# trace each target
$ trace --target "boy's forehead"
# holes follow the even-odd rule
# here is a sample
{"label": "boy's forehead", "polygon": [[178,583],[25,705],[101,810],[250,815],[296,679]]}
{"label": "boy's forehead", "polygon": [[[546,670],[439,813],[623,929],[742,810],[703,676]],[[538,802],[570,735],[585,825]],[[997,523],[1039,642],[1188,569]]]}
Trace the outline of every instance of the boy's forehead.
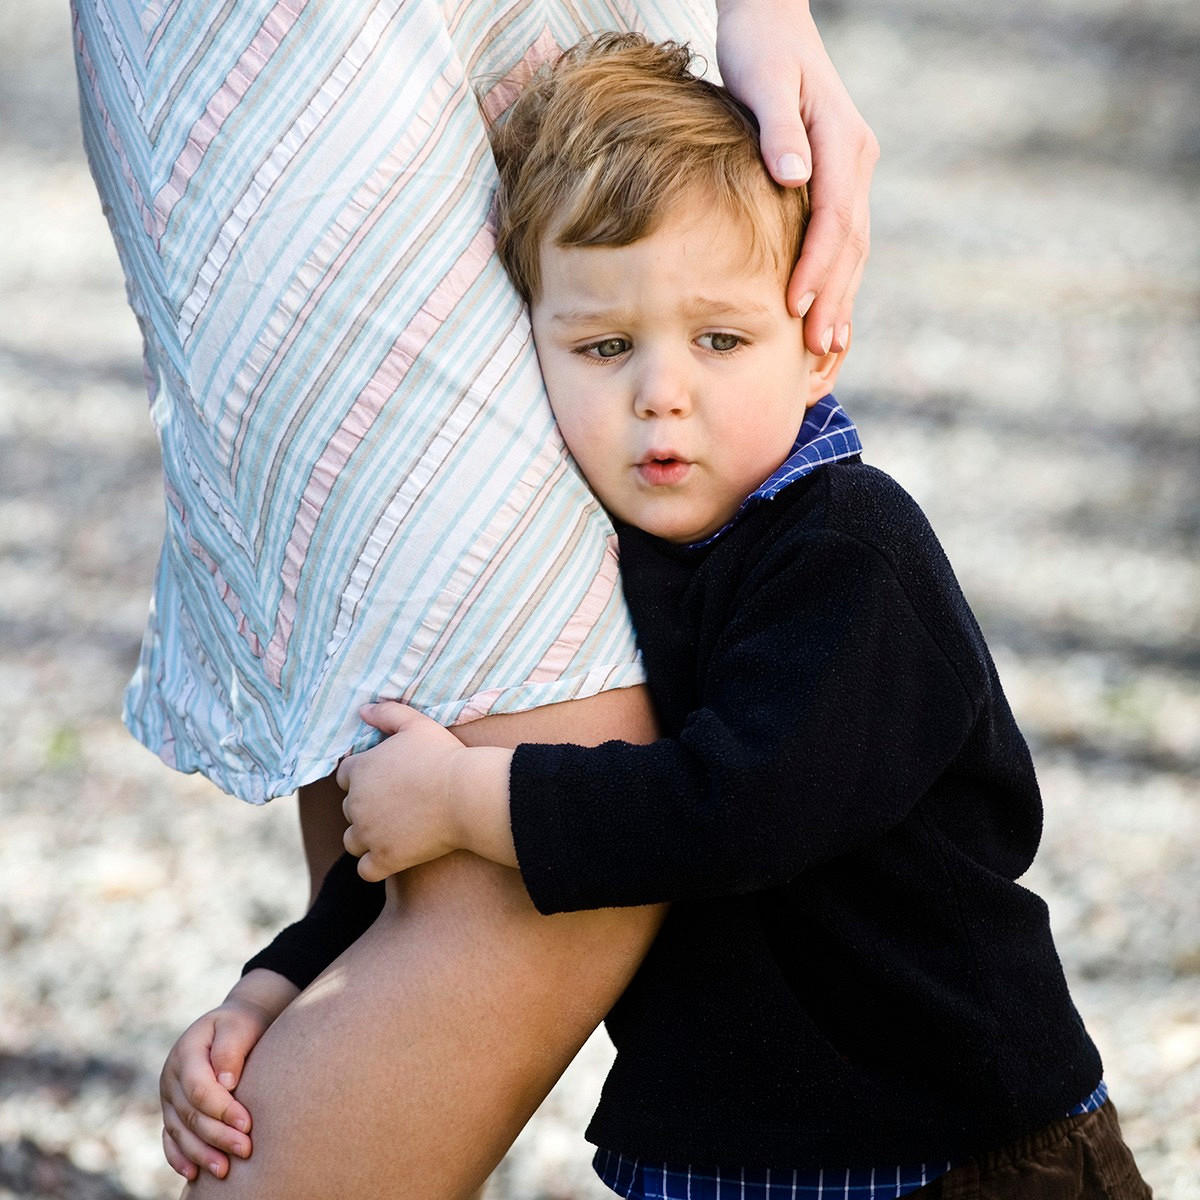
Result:
{"label": "boy's forehead", "polygon": [[[776,230],[781,224],[777,214],[764,214],[770,221],[765,230],[755,227],[747,216],[716,201],[679,204],[661,216],[643,237],[627,244],[564,245],[559,241],[561,224],[556,221],[541,241],[543,285],[555,278],[560,292],[565,289],[580,301],[575,317],[585,315],[589,296],[601,305],[607,290],[629,282],[630,273],[654,274],[660,267],[651,257],[628,252],[649,243],[661,249],[661,268],[669,271],[674,264],[672,254],[684,247],[705,265],[711,278],[745,283],[761,296],[765,287],[774,293],[782,266],[784,285],[793,263],[781,261]],[[728,307],[728,296],[699,293],[689,298],[689,305],[698,317]]]}

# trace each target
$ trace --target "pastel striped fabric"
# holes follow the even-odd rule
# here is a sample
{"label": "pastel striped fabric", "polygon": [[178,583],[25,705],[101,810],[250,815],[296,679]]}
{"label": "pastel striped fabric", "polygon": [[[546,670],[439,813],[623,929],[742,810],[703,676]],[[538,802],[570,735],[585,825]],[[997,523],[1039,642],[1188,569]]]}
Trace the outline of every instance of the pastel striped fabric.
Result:
{"label": "pastel striped fabric", "polygon": [[181,771],[201,771],[225,790],[257,803],[327,774],[345,752],[371,744],[356,709],[370,697],[401,697],[446,724],[588,695],[643,678],[618,582],[611,528],[565,454],[544,398],[526,318],[493,256],[488,217],[495,177],[479,109],[503,110],[523,73],[592,30],[633,27],[711,47],[710,4],[695,0],[532,0],[498,3],[406,0],[74,0],[74,28],[85,142],[145,339],[146,375],[166,473],[166,532],[141,659],[126,694],[125,720],[133,734]]}

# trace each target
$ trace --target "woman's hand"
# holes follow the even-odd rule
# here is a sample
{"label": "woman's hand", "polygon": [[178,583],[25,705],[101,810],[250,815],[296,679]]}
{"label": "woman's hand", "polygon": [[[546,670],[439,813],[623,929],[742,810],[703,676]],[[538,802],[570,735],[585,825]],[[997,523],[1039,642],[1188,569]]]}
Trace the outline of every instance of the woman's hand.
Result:
{"label": "woman's hand", "polygon": [[805,344],[813,354],[848,348],[853,305],[869,249],[869,189],[879,150],[875,137],[855,107],[824,48],[806,0],[718,0],[717,57],[723,81],[754,113],[759,123],[763,157],[769,171],[784,186],[809,182],[812,213],[801,255],[788,284],[788,307],[804,320]]}
{"label": "woman's hand", "polygon": [[219,1007],[203,1015],[186,1030],[171,1049],[160,1076],[160,1099],[163,1116],[163,1147],[169,1165],[187,1180],[194,1180],[202,1169],[221,1179],[229,1172],[230,1156],[249,1158],[251,1151],[251,1114],[233,1097],[248,1056],[268,1027],[299,992],[293,984],[271,971],[257,970],[248,972]]}
{"label": "woman's hand", "polygon": [[372,882],[462,848],[509,866],[517,865],[509,823],[508,772],[511,751],[492,747],[466,747],[449,731],[410,707],[396,702],[381,702],[362,708],[362,719],[389,736],[379,745],[341,760],[336,781],[347,794],[342,807],[348,824],[344,839],[345,850],[359,857],[359,876]]}

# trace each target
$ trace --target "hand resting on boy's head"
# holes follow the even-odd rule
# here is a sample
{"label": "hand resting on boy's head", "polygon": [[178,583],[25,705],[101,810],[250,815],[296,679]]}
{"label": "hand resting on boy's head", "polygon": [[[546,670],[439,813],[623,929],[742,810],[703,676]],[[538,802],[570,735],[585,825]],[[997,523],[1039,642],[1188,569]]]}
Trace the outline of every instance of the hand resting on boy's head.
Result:
{"label": "hand resting on boy's head", "polygon": [[753,111],[758,121],[763,159],[770,173],[782,185],[808,183],[812,210],[802,252],[788,285],[788,307],[804,319],[805,344],[814,355],[848,348],[853,305],[869,252],[869,188],[880,145],[857,110],[824,47],[807,4],[798,5],[792,0],[726,0],[718,5],[717,60],[725,86]]}

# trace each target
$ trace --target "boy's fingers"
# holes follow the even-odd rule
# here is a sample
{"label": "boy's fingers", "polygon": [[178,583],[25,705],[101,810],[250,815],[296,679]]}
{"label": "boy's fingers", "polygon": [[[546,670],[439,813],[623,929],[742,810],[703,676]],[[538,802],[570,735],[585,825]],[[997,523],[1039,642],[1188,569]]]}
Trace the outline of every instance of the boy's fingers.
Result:
{"label": "boy's fingers", "polygon": [[367,851],[359,857],[357,870],[359,875],[365,881],[373,883],[386,879],[392,872],[387,871],[376,859],[372,852]]}
{"label": "boy's fingers", "polygon": [[367,846],[361,837],[355,825],[351,824],[346,827],[343,837],[343,845],[346,852],[359,859],[361,864],[361,858],[367,851]]}
{"label": "boy's fingers", "polygon": [[387,735],[398,732],[418,717],[415,710],[404,704],[394,701],[380,701],[363,707],[360,711],[363,721]]}
{"label": "boy's fingers", "polygon": [[174,1107],[164,1107],[163,1148],[170,1165],[181,1174],[187,1176],[186,1167],[187,1162],[218,1178],[224,1178],[229,1169],[230,1153],[242,1158],[250,1157],[249,1139],[243,1137],[237,1149],[228,1149],[212,1138],[216,1137],[209,1128],[214,1125],[228,1132],[228,1128],[192,1113],[186,1118]]}
{"label": "boy's fingers", "polygon": [[186,1069],[162,1091],[163,1108],[171,1107],[189,1128],[207,1140],[213,1135],[217,1140],[209,1143],[234,1152],[248,1144],[249,1112],[211,1075],[211,1067],[206,1056],[203,1069]]}
{"label": "boy's fingers", "polygon": [[231,1155],[241,1158],[248,1158],[251,1152],[251,1141],[248,1135],[238,1131],[221,1120],[210,1116],[182,1100],[164,1107],[164,1126],[187,1156],[199,1165],[207,1166],[210,1159]]}
{"label": "boy's fingers", "polygon": [[[246,1035],[244,1031],[232,1029],[219,1024],[211,1053],[211,1065],[219,1086],[231,1093],[239,1082],[249,1048],[245,1045]],[[242,1132],[249,1132],[251,1124],[250,1114],[236,1098],[229,1096],[222,1111],[209,1113]]]}
{"label": "boy's fingers", "polygon": [[163,1152],[169,1166],[178,1174],[190,1181],[194,1179],[198,1172],[198,1168],[180,1149],[168,1131],[163,1127],[162,1136]]}

